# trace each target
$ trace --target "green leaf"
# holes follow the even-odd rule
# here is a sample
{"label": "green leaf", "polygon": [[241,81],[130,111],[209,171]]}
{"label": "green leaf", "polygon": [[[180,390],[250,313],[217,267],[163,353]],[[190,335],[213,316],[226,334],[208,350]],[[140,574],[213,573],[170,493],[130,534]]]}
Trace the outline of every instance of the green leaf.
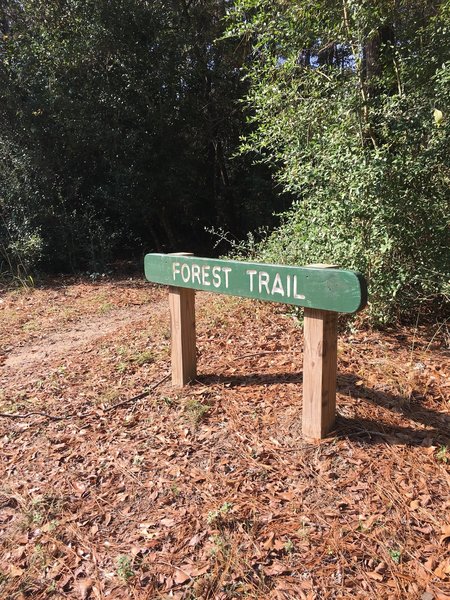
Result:
{"label": "green leaf", "polygon": [[437,126],[440,126],[444,118],[443,112],[438,109],[435,108],[434,111],[434,119]]}

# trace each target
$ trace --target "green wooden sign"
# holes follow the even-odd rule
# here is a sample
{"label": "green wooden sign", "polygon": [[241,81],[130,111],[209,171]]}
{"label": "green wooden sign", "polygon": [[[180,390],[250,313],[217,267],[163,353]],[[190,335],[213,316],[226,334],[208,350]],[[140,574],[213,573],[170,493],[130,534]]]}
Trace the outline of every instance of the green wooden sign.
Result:
{"label": "green wooden sign", "polygon": [[252,298],[267,301],[280,302],[305,307],[344,313],[354,313],[365,307],[367,300],[367,288],[365,280],[361,274],[353,271],[330,268],[313,267],[300,267],[204,258],[193,256],[158,254],[146,254],[145,259],[145,276],[148,281],[178,287],[189,288],[223,294]]}

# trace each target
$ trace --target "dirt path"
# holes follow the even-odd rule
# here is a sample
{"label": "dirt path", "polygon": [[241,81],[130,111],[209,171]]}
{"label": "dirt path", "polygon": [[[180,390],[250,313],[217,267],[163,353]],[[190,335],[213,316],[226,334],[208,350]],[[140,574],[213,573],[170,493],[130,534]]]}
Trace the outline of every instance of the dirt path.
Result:
{"label": "dirt path", "polygon": [[106,336],[114,333],[117,334],[119,330],[133,323],[137,323],[144,320],[158,316],[167,309],[162,302],[146,307],[139,306],[119,309],[112,311],[105,315],[91,318],[84,318],[74,324],[71,328],[64,331],[42,336],[37,343],[27,343],[23,346],[15,349],[10,353],[4,362],[4,367],[17,369],[30,368],[38,363],[42,364],[54,359],[59,356],[66,355],[84,348]]}

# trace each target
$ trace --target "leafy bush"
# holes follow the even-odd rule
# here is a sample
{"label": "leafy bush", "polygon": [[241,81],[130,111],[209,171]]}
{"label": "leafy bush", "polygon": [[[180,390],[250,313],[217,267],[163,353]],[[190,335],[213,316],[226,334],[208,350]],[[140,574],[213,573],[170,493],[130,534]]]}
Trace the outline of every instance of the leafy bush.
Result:
{"label": "leafy bush", "polygon": [[449,225],[450,141],[450,9],[445,3],[436,2],[429,6],[419,1],[357,3],[345,0],[341,6],[321,0],[312,4],[306,1],[265,3],[259,0],[238,0],[229,33],[253,39],[254,59],[247,72],[252,87],[247,99],[256,129],[243,143],[243,150],[259,151],[262,160],[277,165],[277,178],[283,189],[297,199],[284,215],[282,224],[260,248],[260,259],[301,264],[327,262],[362,271],[369,279],[370,315],[374,322],[387,322],[416,313],[420,306],[448,300],[450,269]]}
{"label": "leafy bush", "polygon": [[40,229],[34,220],[33,203],[40,197],[35,185],[29,158],[26,152],[0,132],[0,273],[9,275],[21,280],[25,280],[41,258],[44,248],[44,244]]}

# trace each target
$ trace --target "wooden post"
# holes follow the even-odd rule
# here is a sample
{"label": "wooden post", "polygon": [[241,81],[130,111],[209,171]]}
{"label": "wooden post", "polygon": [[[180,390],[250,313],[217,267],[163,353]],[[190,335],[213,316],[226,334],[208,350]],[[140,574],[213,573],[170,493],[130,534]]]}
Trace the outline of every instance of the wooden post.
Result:
{"label": "wooden post", "polygon": [[[196,340],[195,317],[195,293],[194,289],[169,286],[169,303],[171,319],[171,346],[172,386],[177,387],[183,387],[196,377]],[[176,253],[171,253],[170,256],[193,256],[193,254],[188,252],[180,252]]]}
{"label": "wooden post", "polygon": [[304,355],[303,378],[303,412],[302,429],[305,439],[312,440],[322,439],[333,427],[335,422],[336,402],[337,347],[337,313],[313,309],[305,308],[304,319]]}
{"label": "wooden post", "polygon": [[196,343],[195,320],[195,292],[193,289],[174,287],[169,287],[169,302],[171,318],[171,349],[172,371],[172,385],[175,387],[182,387],[196,377]]}
{"label": "wooden post", "polygon": [[[311,441],[323,438],[331,431],[335,423],[336,409],[337,344],[337,313],[328,311],[305,308],[304,315],[304,356],[303,379],[303,410],[302,429],[304,438]],[[320,263],[307,266],[319,268],[338,268],[337,265]]]}

